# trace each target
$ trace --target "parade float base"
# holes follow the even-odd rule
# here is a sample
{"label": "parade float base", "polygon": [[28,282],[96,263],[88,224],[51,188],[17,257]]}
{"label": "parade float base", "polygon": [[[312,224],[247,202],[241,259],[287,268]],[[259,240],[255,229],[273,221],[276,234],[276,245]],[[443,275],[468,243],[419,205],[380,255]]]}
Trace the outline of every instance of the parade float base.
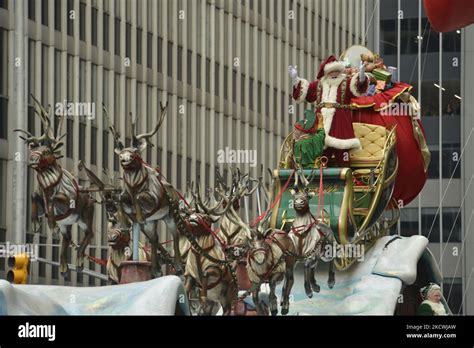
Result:
{"label": "parade float base", "polygon": [[0,280],[0,315],[162,315],[189,314],[187,301],[181,280],[175,276],[166,276],[152,280],[113,286],[91,287],[53,286],[45,285],[13,285],[4,280]]}
{"label": "parade float base", "polygon": [[[418,288],[419,277],[423,276],[420,287],[428,282],[439,283],[441,276],[433,257],[427,248],[428,240],[422,236],[403,237],[386,236],[379,239],[365,255],[363,261],[354,263],[349,270],[336,271],[336,283],[333,289],[327,287],[328,265],[320,262],[315,276],[322,290],[318,293],[314,293],[311,299],[306,296],[303,285],[303,268],[300,262],[295,269],[295,281],[291,295],[290,315],[393,315],[403,289],[413,284]],[[147,281],[120,285],[97,287],[81,287],[38,285],[13,285],[4,280],[0,280],[0,315],[171,315],[180,314],[189,315],[188,305],[181,280],[175,276],[165,276]],[[263,299],[268,292],[268,285],[262,285]],[[420,269],[420,263],[423,263],[423,274],[417,274]],[[277,297],[281,295],[281,283],[277,290]],[[251,303],[251,296],[247,296],[246,301]]]}
{"label": "parade float base", "polygon": [[[329,289],[327,285],[328,273],[328,265],[320,262],[316,274],[317,283],[322,287],[320,293],[314,293],[312,299],[306,296],[303,285],[303,265],[299,263],[295,271],[295,281],[292,291],[292,299],[289,315],[394,315],[399,299],[404,287],[413,284],[417,278],[417,269],[422,258],[429,269],[432,275],[428,278],[434,282],[439,281],[436,275],[439,272],[430,252],[427,248],[428,240],[422,236],[401,237],[393,236],[386,236],[379,239],[372,248],[368,250],[362,262],[356,262],[350,269],[340,272],[335,269],[336,283],[333,289]],[[281,283],[277,290],[277,294],[280,300],[281,288]],[[397,237],[385,248],[386,243]]]}

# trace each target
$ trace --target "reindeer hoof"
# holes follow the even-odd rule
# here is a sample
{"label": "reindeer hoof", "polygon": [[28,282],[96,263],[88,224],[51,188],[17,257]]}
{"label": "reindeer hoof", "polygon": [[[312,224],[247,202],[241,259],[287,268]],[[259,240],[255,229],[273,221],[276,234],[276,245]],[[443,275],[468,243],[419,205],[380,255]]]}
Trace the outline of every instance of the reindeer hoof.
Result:
{"label": "reindeer hoof", "polygon": [[271,309],[271,314],[272,316],[276,316],[278,314],[278,310],[276,309],[272,310]]}
{"label": "reindeer hoof", "polygon": [[309,284],[305,282],[304,286],[306,295],[309,297],[307,298],[312,298],[313,294],[313,290],[312,290],[310,285]]}
{"label": "reindeer hoof", "polygon": [[282,316],[283,315],[287,315],[289,311],[289,308],[282,308],[281,311]]}
{"label": "reindeer hoof", "polygon": [[335,283],[335,276],[334,272],[330,274],[328,280],[328,286],[331,290],[334,287]]}
{"label": "reindeer hoof", "polygon": [[320,291],[320,286],[318,284],[314,283],[313,285],[312,283],[312,289],[314,292],[319,293]]}
{"label": "reindeer hoof", "polygon": [[61,276],[66,280],[69,280],[70,276],[70,271],[68,267],[66,270],[67,271],[60,272]]}

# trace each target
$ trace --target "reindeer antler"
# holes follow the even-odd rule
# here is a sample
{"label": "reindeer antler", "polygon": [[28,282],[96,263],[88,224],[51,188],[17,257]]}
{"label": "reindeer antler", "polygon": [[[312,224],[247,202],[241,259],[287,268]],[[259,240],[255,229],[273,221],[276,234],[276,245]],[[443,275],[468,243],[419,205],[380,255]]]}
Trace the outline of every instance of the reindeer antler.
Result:
{"label": "reindeer antler", "polygon": [[108,112],[106,107],[104,103],[102,105],[104,114],[107,120],[108,126],[114,138],[115,146],[120,150],[121,150],[125,147],[124,146],[120,138],[120,134],[119,133],[115,128],[115,127],[112,123],[108,115]]}
{"label": "reindeer antler", "polygon": [[[15,129],[14,132],[20,132],[26,135],[26,137],[20,136],[27,144],[34,143],[43,144],[51,147],[52,151],[57,155],[61,148],[64,144],[61,140],[66,134],[59,136],[60,132],[62,123],[62,116],[58,125],[57,134],[54,134],[54,131],[51,126],[50,114],[51,112],[51,107],[49,104],[49,111],[46,111],[40,102],[31,93],[31,96],[37,107],[34,110],[35,114],[39,116],[42,124],[42,133],[40,137],[35,136],[26,130],[20,129]],[[40,109],[39,113],[37,109]]]}
{"label": "reindeer antler", "polygon": [[160,116],[158,121],[155,127],[151,132],[139,134],[137,135],[133,134],[134,142],[135,142],[139,143],[142,139],[144,140],[152,146],[154,145],[148,139],[152,137],[152,136],[156,134],[160,128],[163,122],[166,115],[166,112],[168,104],[167,102],[163,107],[163,105],[160,101]]}

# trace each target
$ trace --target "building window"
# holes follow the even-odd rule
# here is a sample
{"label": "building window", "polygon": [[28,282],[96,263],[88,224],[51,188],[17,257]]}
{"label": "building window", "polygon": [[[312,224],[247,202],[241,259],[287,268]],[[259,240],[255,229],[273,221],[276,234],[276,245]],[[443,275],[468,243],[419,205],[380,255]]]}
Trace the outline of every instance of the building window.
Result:
{"label": "building window", "polygon": [[152,44],[152,40],[153,36],[152,32],[148,32],[147,35],[147,68],[152,68],[152,59],[153,55]]}
{"label": "building window", "polygon": [[166,174],[167,178],[171,178],[172,176],[172,153],[171,151],[167,151],[167,167]]}
{"label": "building window", "polygon": [[96,8],[92,8],[92,24],[91,37],[92,45],[97,46],[98,34],[97,30],[98,24],[98,11]]}
{"label": "building window", "polygon": [[255,79],[251,78],[249,80],[249,108],[252,110],[254,110],[254,105],[253,90],[254,80]]}
{"label": "building window", "polygon": [[260,81],[258,81],[257,88],[257,112],[260,113],[263,111],[261,109],[262,105],[262,82]]}
{"label": "building window", "polygon": [[158,47],[157,54],[158,68],[158,72],[162,73],[163,59],[162,51],[163,47],[163,39],[160,37],[158,37],[158,43],[157,41]]}
{"label": "building window", "polygon": [[196,72],[196,85],[197,89],[200,89],[201,87],[201,55],[199,54],[197,54],[197,60],[196,65],[197,63]]}
{"label": "building window", "polygon": [[182,61],[183,51],[183,47],[179,46],[178,45],[178,50],[177,55],[178,53],[177,62],[177,77],[179,81],[182,81]]}
{"label": "building window", "polygon": [[[444,144],[443,142],[442,146],[443,150],[442,163],[442,178],[461,178],[461,170],[460,155],[461,151],[460,144]],[[428,169],[428,178],[432,179],[439,178],[439,155],[438,146],[434,149],[430,149],[431,154],[431,158]]]}
{"label": "building window", "polygon": [[466,297],[463,295],[462,282],[462,278],[445,278],[443,282],[443,295],[445,298],[449,307],[454,315],[463,315],[463,310],[462,306],[463,304],[463,299]]}
{"label": "building window", "polygon": [[62,3],[61,1],[56,1],[54,4],[54,22],[55,30],[57,31],[61,31],[61,27]]}
{"label": "building window", "polygon": [[[67,100],[70,101],[72,100],[73,92],[73,85],[74,81],[73,76],[73,56],[68,54],[67,59]],[[33,84],[32,87],[33,89]]]}
{"label": "building window", "polygon": [[173,56],[172,51],[173,45],[171,41],[168,41],[167,48],[167,59],[168,57],[167,65],[167,74],[170,78],[172,76],[173,64]]}
{"label": "building window", "polygon": [[[46,249],[47,237],[45,236],[40,235],[39,240],[40,245],[39,250],[39,257],[45,259],[46,257]],[[39,267],[39,277],[46,277],[46,264],[43,262],[39,262],[38,269]]]}
{"label": "building window", "polygon": [[120,38],[121,40],[120,31],[120,22],[121,22],[120,18],[116,17],[115,20],[114,36],[115,38],[115,55],[120,55]]}
{"label": "building window", "polygon": [[229,70],[227,66],[224,66],[224,99],[228,100],[228,85],[227,87],[228,81],[228,70]]}
{"label": "building window", "polygon": [[35,8],[36,0],[28,0],[28,17],[29,19],[34,21],[35,19]]}
{"label": "building window", "polygon": [[103,15],[103,49],[107,51],[109,50],[109,14],[105,13]]}
{"label": "building window", "polygon": [[[457,243],[461,242],[461,214],[458,207],[443,207],[443,243]],[[438,208],[422,208],[421,211],[422,217],[421,226],[423,235],[428,238],[431,243],[439,243],[440,239],[439,220],[439,212]]]}
{"label": "building window", "polygon": [[205,75],[205,80],[206,78],[205,85],[205,89],[207,93],[210,93],[210,86],[211,62],[209,58],[206,58]]}
{"label": "building window", "polygon": [[79,142],[79,160],[81,160],[85,161],[85,142],[86,124],[82,122],[80,122],[79,125],[79,139],[83,140]]}
{"label": "building window", "polygon": [[187,52],[187,84],[191,85],[192,77],[192,51],[188,49]]}
{"label": "building window", "polygon": [[107,130],[103,130],[102,147],[103,158],[103,162],[102,165],[104,169],[108,169],[109,153],[108,134],[109,134]]}
{"label": "building window", "polygon": [[7,139],[8,121],[7,109],[8,103],[7,90],[8,66],[7,62],[8,56],[8,40],[7,31],[1,28],[0,29],[0,138]]}
{"label": "building window", "polygon": [[245,83],[246,79],[245,75],[241,74],[240,94],[240,106],[244,107],[245,105]]}
{"label": "building window", "polygon": [[73,136],[74,132],[73,125],[73,120],[71,119],[67,119],[67,132],[68,136],[66,138],[67,145],[66,150],[66,155],[68,158],[72,158],[73,156]]}
{"label": "building window", "polygon": [[136,40],[137,47],[137,51],[136,56],[137,64],[142,64],[142,37],[143,31],[141,28],[137,28],[137,42]]}
{"label": "building window", "polygon": [[49,0],[42,0],[41,3],[41,17],[42,25],[48,26],[48,14],[49,16],[48,10]]}
{"label": "building window", "polygon": [[85,41],[86,37],[86,4],[81,2],[80,5],[80,39],[81,41]]}
{"label": "building window", "polygon": [[267,118],[269,116],[270,108],[270,87],[267,83],[265,89],[265,110]]}
{"label": "building window", "polygon": [[74,9],[74,0],[68,0],[67,3],[67,33],[69,36],[73,36],[74,30],[74,19],[70,17],[72,17]]}
{"label": "building window", "polygon": [[214,92],[216,96],[218,96],[220,95],[219,86],[219,73],[220,67],[219,63],[215,62],[214,81]]}
{"label": "building window", "polygon": [[232,70],[233,74],[232,75],[232,102],[235,103],[236,103],[236,99],[237,85],[237,72],[234,70]]}
{"label": "building window", "polygon": [[[6,200],[7,198],[6,194],[0,195],[0,242],[5,241],[4,239],[5,235],[1,232],[2,230],[6,229],[6,210],[7,204]],[[1,192],[5,193],[7,190],[7,161],[2,159],[0,162],[0,188]]]}
{"label": "building window", "polygon": [[130,23],[126,23],[126,57],[130,59],[131,57],[131,25]]}
{"label": "building window", "polygon": [[[52,251],[52,258],[54,262],[59,262],[59,256],[60,240],[58,239],[52,239],[53,244]],[[59,267],[55,265],[53,265],[52,268],[52,279],[58,279],[59,277]]]}
{"label": "building window", "polygon": [[96,165],[97,165],[97,150],[98,152],[97,143],[97,127],[93,126],[91,128],[91,164]]}
{"label": "building window", "polygon": [[[80,59],[79,64],[79,101],[84,103],[85,99],[86,81],[86,61],[82,59]],[[81,115],[79,116],[83,116],[85,115]]]}

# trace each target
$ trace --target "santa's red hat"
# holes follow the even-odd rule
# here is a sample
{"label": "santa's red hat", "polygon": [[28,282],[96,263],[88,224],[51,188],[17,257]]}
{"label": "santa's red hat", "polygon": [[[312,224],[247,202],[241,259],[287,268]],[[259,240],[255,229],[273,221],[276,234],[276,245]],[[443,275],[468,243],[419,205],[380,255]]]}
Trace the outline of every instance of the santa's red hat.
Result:
{"label": "santa's red hat", "polygon": [[343,62],[337,60],[337,58],[333,55],[332,55],[327,58],[321,63],[317,77],[317,79],[320,79],[327,74],[332,71],[338,70],[342,71],[346,68]]}

